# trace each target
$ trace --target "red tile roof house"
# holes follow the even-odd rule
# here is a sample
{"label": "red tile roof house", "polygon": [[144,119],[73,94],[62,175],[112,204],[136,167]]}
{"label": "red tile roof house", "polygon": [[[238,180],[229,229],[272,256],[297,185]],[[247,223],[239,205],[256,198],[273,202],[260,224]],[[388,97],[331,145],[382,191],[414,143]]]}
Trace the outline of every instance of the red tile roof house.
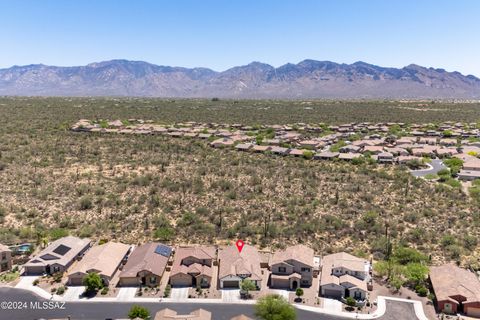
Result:
{"label": "red tile roof house", "polygon": [[12,251],[6,246],[2,244],[0,244],[0,272],[9,271],[12,267]]}
{"label": "red tile roof house", "polygon": [[114,242],[109,242],[104,244],[92,247],[85,255],[81,261],[80,261],[72,267],[68,274],[68,285],[82,285],[84,277],[89,273],[92,272],[99,274],[104,284],[108,285],[114,275],[126,258],[130,252],[132,246]]}
{"label": "red tile roof house", "polygon": [[59,272],[63,273],[78,259],[90,248],[91,243],[91,239],[83,239],[71,236],[67,236],[54,241],[38,254],[28,261],[24,266],[24,272],[26,275],[35,274],[51,274]]}
{"label": "red tile roof house", "polygon": [[451,314],[462,313],[471,317],[480,317],[480,281],[475,274],[465,269],[460,268],[452,264],[447,264],[439,267],[431,267],[429,276],[435,295],[436,306],[438,311]]}
{"label": "red tile roof house", "polygon": [[368,261],[356,257],[347,253],[342,252],[324,256],[321,263],[320,294],[325,297],[341,299],[349,296],[358,300],[365,300],[367,296],[367,282],[370,277],[370,264]]}
{"label": "red tile roof house", "polygon": [[271,272],[270,287],[275,288],[286,288],[294,290],[301,286],[308,287],[312,285],[315,264],[314,263],[314,250],[303,245],[290,246],[284,250],[275,252],[271,257],[269,264],[269,268]]}
{"label": "red tile roof house", "polygon": [[134,286],[143,285],[153,287],[158,286],[167,267],[172,252],[172,248],[163,244],[154,242],[150,242],[136,247],[130,255],[127,262],[123,268],[119,276],[119,286]]}
{"label": "red tile roof house", "polygon": [[218,276],[220,288],[239,288],[242,280],[248,279],[256,284],[257,288],[261,287],[262,274],[260,264],[262,259],[259,253],[255,247],[245,244],[240,254],[236,246],[230,246],[220,250],[218,254],[219,264],[219,272]]}
{"label": "red tile roof house", "polygon": [[465,181],[474,180],[480,178],[480,159],[474,158],[467,158],[463,165],[463,169],[458,173],[458,178]]}
{"label": "red tile roof house", "polygon": [[170,284],[173,286],[200,286],[204,288],[210,287],[212,276],[212,266],[216,261],[216,249],[213,247],[197,246],[199,247],[178,247],[175,251],[175,257],[170,277]]}

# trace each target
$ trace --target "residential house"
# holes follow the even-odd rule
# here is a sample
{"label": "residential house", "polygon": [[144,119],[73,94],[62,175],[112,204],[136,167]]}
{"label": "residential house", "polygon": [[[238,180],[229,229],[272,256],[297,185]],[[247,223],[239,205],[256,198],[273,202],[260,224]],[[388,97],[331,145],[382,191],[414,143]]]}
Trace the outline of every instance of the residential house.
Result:
{"label": "residential house", "polygon": [[361,147],[353,145],[346,145],[348,146],[344,146],[339,149],[340,153],[356,153],[360,151]]}
{"label": "residential house", "polygon": [[72,236],[68,236],[56,240],[51,243],[42,251],[27,262],[24,266],[24,271],[26,275],[35,274],[46,274],[63,273],[78,259],[89,249],[91,243],[91,239],[83,239]]}
{"label": "residential house", "polygon": [[303,140],[298,143],[300,147],[315,149],[319,145],[319,141],[313,140]]}
{"label": "residential house", "polygon": [[273,154],[282,155],[286,155],[288,154],[290,150],[287,148],[276,146],[272,146],[270,150]]}
{"label": "residential house", "polygon": [[188,314],[180,315],[175,311],[167,308],[161,310],[157,312],[154,318],[154,320],[211,320],[212,316],[211,312],[208,311],[203,309],[199,309],[195,310]]}
{"label": "residential house", "polygon": [[378,146],[368,145],[363,148],[363,152],[368,152],[373,154],[377,154],[383,152],[383,148],[382,146]]}
{"label": "residential house", "polygon": [[305,150],[293,148],[294,149],[290,149],[288,155],[291,155],[297,157],[303,157],[304,155]]}
{"label": "residential house", "polygon": [[394,159],[394,157],[392,153],[388,152],[382,152],[377,155],[377,159],[379,163],[393,163]]}
{"label": "residential house", "polygon": [[260,266],[261,260],[261,256],[255,247],[245,244],[241,252],[238,251],[236,246],[229,246],[219,251],[218,255],[219,263],[219,272],[218,277],[220,285],[220,288],[239,288],[242,280],[248,279],[255,283],[259,289],[261,286],[262,274]]}
{"label": "residential house", "polygon": [[275,252],[272,256],[269,264],[269,268],[271,272],[271,288],[287,288],[294,290],[301,286],[308,287],[312,285],[314,272],[314,250],[304,245],[297,245],[289,247],[284,250]]}
{"label": "residential house", "polygon": [[12,266],[12,251],[6,246],[2,244],[0,244],[0,272],[8,271],[11,270]]}
{"label": "residential house", "polygon": [[314,159],[321,160],[338,158],[339,154],[338,152],[334,152],[326,151],[324,152],[317,153],[314,155]]}
{"label": "residential house", "polygon": [[442,158],[446,157],[450,157],[454,155],[458,154],[458,152],[456,148],[440,148],[436,150],[436,155],[437,153],[438,157]]}
{"label": "residential house", "polygon": [[452,314],[463,313],[470,317],[480,317],[480,280],[476,274],[453,264],[446,264],[444,265],[430,268],[429,278],[436,298],[435,301],[437,311]]}
{"label": "residential house", "polygon": [[254,145],[252,149],[250,149],[254,152],[258,152],[257,153],[263,152],[270,151],[271,147],[271,146],[258,145]]}
{"label": "residential house", "polygon": [[253,144],[251,143],[240,143],[235,146],[236,151],[237,150],[242,151],[249,151],[253,146]]}
{"label": "residential house", "polygon": [[139,246],[134,249],[130,255],[119,276],[119,285],[124,286],[132,286],[143,285],[153,287],[158,286],[167,266],[172,253],[172,248],[163,244],[154,242],[150,242]]}
{"label": "residential house", "polygon": [[443,138],[445,139],[440,139],[439,144],[445,146],[455,146],[457,143],[457,139],[447,138]]}
{"label": "residential house", "polygon": [[358,153],[340,153],[338,157],[339,159],[344,160],[350,161],[351,160],[358,158],[363,155]]}
{"label": "residential house", "polygon": [[210,287],[213,274],[212,271],[212,267],[216,259],[216,251],[215,247],[197,246],[195,247],[178,247],[175,251],[175,258],[170,276],[170,284],[173,286],[191,286]]}
{"label": "residential house", "polygon": [[367,283],[370,279],[370,273],[371,267],[369,262],[363,259],[354,256],[347,253],[341,252],[324,256],[321,263],[320,292],[322,296],[341,299],[342,298],[351,297],[360,300],[365,300],[367,296]]}
{"label": "residential house", "polygon": [[131,249],[130,245],[114,242],[109,242],[104,244],[92,247],[85,255],[82,260],[72,267],[68,274],[68,285],[82,285],[84,277],[89,273],[94,272],[99,274],[105,285],[108,285],[121,264],[124,263]]}
{"label": "residential house", "polygon": [[437,149],[437,147],[435,146],[423,146],[425,147],[414,148],[411,150],[412,154],[412,155],[421,157],[424,156],[435,156],[435,152]]}
{"label": "residential house", "polygon": [[234,145],[234,141],[232,139],[226,138],[222,138],[215,140],[209,144],[215,148],[220,148],[232,146]]}
{"label": "residential house", "polygon": [[385,148],[385,151],[391,153],[395,156],[408,156],[409,154],[409,153],[406,149],[399,147],[389,147]]}

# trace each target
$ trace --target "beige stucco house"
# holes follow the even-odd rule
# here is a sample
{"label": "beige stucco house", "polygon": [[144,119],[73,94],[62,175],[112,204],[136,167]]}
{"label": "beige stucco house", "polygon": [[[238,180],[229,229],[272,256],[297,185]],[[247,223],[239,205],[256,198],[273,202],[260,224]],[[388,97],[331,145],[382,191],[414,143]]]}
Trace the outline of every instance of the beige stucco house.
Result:
{"label": "beige stucco house", "polygon": [[198,246],[193,247],[178,247],[175,251],[175,257],[170,277],[170,284],[173,286],[193,286],[210,287],[212,276],[212,267],[216,259],[216,250],[214,247]]}
{"label": "beige stucco house", "polygon": [[89,273],[94,272],[100,275],[105,285],[108,285],[115,273],[123,262],[124,262],[130,251],[131,247],[132,246],[121,243],[113,242],[109,242],[104,244],[92,247],[85,255],[82,260],[72,267],[68,274],[68,285],[82,285],[84,277]]}
{"label": "beige stucco house", "polygon": [[241,252],[238,251],[236,246],[230,246],[220,250],[218,254],[219,264],[219,270],[218,275],[220,288],[239,288],[242,280],[248,279],[249,280],[256,284],[257,288],[261,287],[262,274],[260,265],[261,261],[261,256],[255,247],[245,244]]}
{"label": "beige stucco house", "polygon": [[172,248],[162,244],[154,242],[150,242],[136,247],[130,255],[127,262],[123,268],[119,276],[119,285],[124,286],[131,286],[144,285],[152,287],[158,286],[167,266],[172,253]]}
{"label": "beige stucco house", "polygon": [[355,298],[357,300],[365,300],[367,297],[367,283],[370,277],[370,271],[371,267],[368,261],[354,256],[344,252],[324,256],[321,263],[320,292],[321,296],[339,299],[349,297]]}
{"label": "beige stucco house", "polygon": [[284,250],[276,252],[273,254],[269,263],[269,267],[271,272],[271,288],[288,288],[293,290],[301,286],[308,287],[312,285],[314,270],[314,250],[303,245],[290,246]]}

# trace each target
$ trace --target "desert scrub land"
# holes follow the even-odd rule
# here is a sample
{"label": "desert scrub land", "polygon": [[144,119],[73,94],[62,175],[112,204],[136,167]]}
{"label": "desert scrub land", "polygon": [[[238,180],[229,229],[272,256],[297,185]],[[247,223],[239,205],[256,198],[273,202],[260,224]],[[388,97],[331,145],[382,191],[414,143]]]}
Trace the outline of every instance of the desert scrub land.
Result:
{"label": "desert scrub land", "polygon": [[480,214],[476,200],[468,196],[461,189],[413,178],[403,167],[384,167],[373,164],[354,165],[342,162],[305,161],[297,158],[252,154],[211,148],[206,141],[170,138],[165,136],[101,134],[71,132],[67,129],[79,119],[115,119],[142,118],[168,123],[186,121],[253,124],[312,123],[343,123],[355,121],[390,121],[407,122],[474,121],[480,118],[480,105],[471,103],[328,101],[231,101],[86,98],[0,98],[0,242],[8,244],[25,241],[39,242],[60,237],[68,233],[98,239],[115,239],[131,243],[140,243],[150,239],[179,243],[223,243],[241,237],[262,247],[281,247],[294,243],[307,243],[321,253],[345,250],[361,255],[372,254],[380,258],[386,251],[385,229],[387,225],[393,243],[412,246],[431,256],[433,263],[449,260],[460,261],[465,264],[478,264],[480,227]]}

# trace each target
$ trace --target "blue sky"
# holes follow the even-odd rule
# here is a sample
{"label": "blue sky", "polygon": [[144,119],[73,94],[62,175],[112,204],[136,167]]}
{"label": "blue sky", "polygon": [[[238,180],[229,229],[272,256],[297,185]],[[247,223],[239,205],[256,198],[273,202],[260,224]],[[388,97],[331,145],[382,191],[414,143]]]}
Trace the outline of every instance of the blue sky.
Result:
{"label": "blue sky", "polygon": [[412,63],[443,68],[480,76],[480,0],[302,0],[172,0],[168,1],[80,0],[75,1],[33,0],[0,0],[0,67],[38,63],[53,65],[80,65],[117,58],[148,61],[155,64],[190,67],[201,66],[220,71],[236,65],[259,61],[278,66],[288,62],[297,63],[304,59],[328,60],[344,63],[352,63],[359,60],[383,66],[401,67]]}

